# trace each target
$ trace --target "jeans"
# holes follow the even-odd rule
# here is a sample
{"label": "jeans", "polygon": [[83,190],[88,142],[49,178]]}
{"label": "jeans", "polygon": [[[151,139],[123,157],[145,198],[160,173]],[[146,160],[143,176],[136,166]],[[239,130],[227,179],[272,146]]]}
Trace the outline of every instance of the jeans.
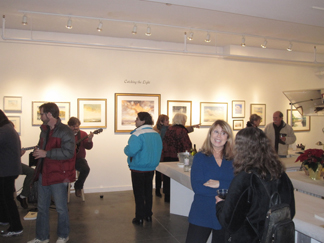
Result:
{"label": "jeans", "polygon": [[77,158],[79,159],[76,159],[75,168],[76,170],[80,172],[80,173],[77,180],[74,185],[74,188],[77,189],[83,189],[84,185],[84,183],[90,171],[90,169],[86,160],[81,158]]}
{"label": "jeans", "polygon": [[23,189],[20,195],[27,197],[29,196],[30,192],[30,190],[34,175],[34,169],[22,163],[22,175],[26,175],[23,185]]}
{"label": "jeans", "polygon": [[51,201],[51,197],[53,197],[58,215],[57,235],[58,237],[67,238],[69,234],[70,230],[69,225],[69,219],[67,203],[67,187],[68,183],[63,183],[55,184],[48,186],[42,186],[42,174],[40,174],[38,182],[38,213],[36,221],[36,238],[43,241],[49,239],[49,234],[50,230],[49,223],[49,210]]}
{"label": "jeans", "polygon": [[138,219],[144,219],[144,218],[152,216],[152,184],[154,173],[154,171],[137,172],[131,171],[132,183],[133,187],[133,191],[135,199],[136,208],[135,217]]}
{"label": "jeans", "polygon": [[15,180],[18,176],[8,176],[6,177],[0,177],[0,222],[7,223],[11,224],[10,225],[7,231],[21,231],[23,228],[21,223],[19,214],[17,206],[14,200],[14,198],[13,194],[15,190]]}

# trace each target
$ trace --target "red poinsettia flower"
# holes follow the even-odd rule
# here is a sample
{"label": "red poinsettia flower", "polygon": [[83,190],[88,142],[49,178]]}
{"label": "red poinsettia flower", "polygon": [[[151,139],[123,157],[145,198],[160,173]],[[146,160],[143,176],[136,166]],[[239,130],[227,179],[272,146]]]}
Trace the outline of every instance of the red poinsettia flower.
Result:
{"label": "red poinsettia flower", "polygon": [[295,162],[301,161],[303,164],[308,166],[308,167],[313,169],[313,171],[317,171],[315,170],[317,169],[319,164],[324,164],[324,151],[321,149],[307,149],[309,150],[305,150],[303,154],[302,154],[297,158]]}

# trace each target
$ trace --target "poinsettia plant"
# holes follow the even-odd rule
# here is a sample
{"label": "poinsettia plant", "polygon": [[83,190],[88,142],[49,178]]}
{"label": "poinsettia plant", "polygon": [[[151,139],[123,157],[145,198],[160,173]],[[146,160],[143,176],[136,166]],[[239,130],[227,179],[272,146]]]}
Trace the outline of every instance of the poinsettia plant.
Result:
{"label": "poinsettia plant", "polygon": [[297,158],[295,162],[301,161],[305,167],[307,164],[307,167],[312,169],[315,173],[319,165],[324,165],[324,151],[321,149],[307,149],[309,150],[305,150],[303,154],[302,154]]}

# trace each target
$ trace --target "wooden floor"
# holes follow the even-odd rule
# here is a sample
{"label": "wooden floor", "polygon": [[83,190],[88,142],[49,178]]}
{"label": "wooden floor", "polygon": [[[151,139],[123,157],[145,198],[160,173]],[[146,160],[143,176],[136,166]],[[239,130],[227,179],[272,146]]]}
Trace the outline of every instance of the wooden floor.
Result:
{"label": "wooden floor", "polygon": [[[143,226],[133,225],[131,221],[135,216],[135,205],[132,191],[124,191],[120,192],[94,193],[89,193],[85,195],[85,202],[71,194],[71,200],[69,204],[70,228],[69,243],[148,243],[152,242],[157,243],[180,243],[185,241],[188,225],[187,217],[173,215],[169,213],[169,204],[164,202],[163,198],[153,196],[153,219],[151,223],[144,222]],[[22,218],[27,214],[28,210],[22,209],[17,202],[24,230],[23,235],[9,238],[0,237],[0,243],[25,243],[35,237],[35,220],[26,221]],[[57,239],[56,229],[57,221],[57,214],[55,209],[50,209],[50,243],[55,243]],[[0,230],[4,230],[6,227],[0,226]],[[29,205],[30,210],[35,205]],[[102,200],[99,195],[103,195]]]}

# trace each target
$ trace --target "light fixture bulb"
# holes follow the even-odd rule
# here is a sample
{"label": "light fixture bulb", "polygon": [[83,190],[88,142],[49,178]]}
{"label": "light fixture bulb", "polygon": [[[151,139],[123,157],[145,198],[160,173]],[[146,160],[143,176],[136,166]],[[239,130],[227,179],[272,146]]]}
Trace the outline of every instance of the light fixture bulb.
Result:
{"label": "light fixture bulb", "polygon": [[27,21],[27,17],[25,14],[22,19],[22,25],[27,25],[28,24]]}
{"label": "light fixture bulb", "polygon": [[194,33],[192,32],[191,32],[188,37],[188,41],[189,39],[190,41],[194,39],[193,38]]}
{"label": "light fixture bulb", "polygon": [[137,28],[136,24],[135,24],[132,31],[132,34],[135,34],[133,35],[137,34]]}
{"label": "light fixture bulb", "polygon": [[211,34],[207,33],[205,41],[206,42],[208,43],[211,42],[210,35]]}
{"label": "light fixture bulb", "polygon": [[151,30],[150,26],[147,26],[147,30],[145,34],[147,36],[151,36]]}
{"label": "light fixture bulb", "polygon": [[244,47],[246,46],[245,41],[245,37],[243,35],[242,38],[241,46]]}
{"label": "light fixture bulb", "polygon": [[72,29],[72,21],[70,17],[67,22],[66,28],[68,29]]}
{"label": "light fixture bulb", "polygon": [[292,51],[292,43],[290,41],[289,47],[288,45],[287,51]]}
{"label": "light fixture bulb", "polygon": [[98,27],[97,26],[97,31],[100,32],[102,31],[102,27],[103,25],[101,21],[100,20]]}
{"label": "light fixture bulb", "polygon": [[261,44],[262,49],[263,48],[267,48],[267,40],[265,39],[263,44]]}

